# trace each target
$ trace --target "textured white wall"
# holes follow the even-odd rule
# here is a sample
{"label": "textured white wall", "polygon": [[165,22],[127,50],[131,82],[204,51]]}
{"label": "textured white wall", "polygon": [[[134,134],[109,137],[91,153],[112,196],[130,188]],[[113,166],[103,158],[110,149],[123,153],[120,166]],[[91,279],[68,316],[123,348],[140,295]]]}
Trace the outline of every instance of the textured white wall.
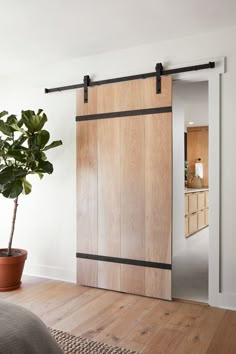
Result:
{"label": "textured white wall", "polygon": [[[84,74],[89,74],[93,78],[99,79],[138,73],[153,71],[156,62],[161,62],[165,65],[169,64],[182,65],[183,63],[212,57],[227,56],[227,71],[222,78],[222,121],[221,125],[222,189],[221,207],[222,213],[222,247],[221,251],[222,261],[222,291],[236,296],[236,283],[235,279],[236,269],[236,245],[235,238],[236,220],[234,214],[234,206],[236,198],[235,179],[236,171],[235,156],[236,144],[235,137],[236,123],[234,110],[236,73],[236,46],[235,42],[236,26],[218,32],[142,46],[62,63],[46,68],[41,68],[38,72],[17,74],[7,80],[0,80],[0,100],[2,108],[15,112],[23,108],[44,108],[50,119],[49,127],[54,138],[61,138],[64,142],[64,146],[51,153],[55,166],[55,173],[44,181],[35,183],[32,195],[27,198],[22,198],[17,225],[15,245],[29,249],[29,256],[27,270],[38,274],[52,276],[68,280],[75,280],[75,237],[76,231],[75,212],[75,125],[74,121],[75,109],[74,91],[47,95],[42,92],[45,87],[81,82]],[[7,224],[10,209],[9,203],[1,200],[0,209],[5,214],[0,220],[1,225]],[[0,246],[6,239],[6,228],[1,226]]]}
{"label": "textured white wall", "polygon": [[[173,257],[186,247],[186,240],[184,236],[185,231],[184,220],[185,207],[184,204],[185,203],[184,198],[184,129],[185,131],[184,122],[184,101],[179,94],[179,88],[181,84],[180,82],[175,82],[173,86],[173,115],[172,113],[173,121],[173,233],[172,231],[173,237],[172,253]],[[177,265],[173,264],[173,268]]]}

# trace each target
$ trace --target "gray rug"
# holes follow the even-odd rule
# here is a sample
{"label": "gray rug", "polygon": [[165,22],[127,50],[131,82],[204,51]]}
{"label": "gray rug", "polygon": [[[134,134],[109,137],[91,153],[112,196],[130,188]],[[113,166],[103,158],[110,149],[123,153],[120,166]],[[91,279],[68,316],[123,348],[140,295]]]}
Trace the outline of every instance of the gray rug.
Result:
{"label": "gray rug", "polygon": [[49,328],[52,335],[54,337],[61,348],[66,354],[139,354],[136,352],[131,350],[118,347],[114,347],[107,344],[88,339],[84,337],[72,335],[68,333],[55,329]]}

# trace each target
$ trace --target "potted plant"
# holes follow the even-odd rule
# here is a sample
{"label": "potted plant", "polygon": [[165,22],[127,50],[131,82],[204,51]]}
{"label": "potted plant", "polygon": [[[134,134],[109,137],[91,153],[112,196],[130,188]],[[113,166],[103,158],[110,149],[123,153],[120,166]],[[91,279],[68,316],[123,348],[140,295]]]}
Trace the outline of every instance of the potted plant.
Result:
{"label": "potted plant", "polygon": [[54,148],[62,144],[60,140],[49,143],[50,135],[48,131],[43,129],[48,118],[41,108],[37,113],[31,110],[22,111],[19,118],[15,115],[8,115],[8,112],[4,111],[0,113],[0,194],[6,198],[12,198],[14,201],[14,208],[9,242],[7,248],[0,248],[0,291],[12,290],[18,288],[21,283],[21,278],[25,261],[27,257],[27,251],[20,249],[12,248],[12,243],[14,234],[19,196],[22,194],[28,195],[31,191],[32,187],[27,177],[36,174],[41,179],[46,174],[51,174],[53,171],[53,166],[47,159],[46,152],[50,149]]}

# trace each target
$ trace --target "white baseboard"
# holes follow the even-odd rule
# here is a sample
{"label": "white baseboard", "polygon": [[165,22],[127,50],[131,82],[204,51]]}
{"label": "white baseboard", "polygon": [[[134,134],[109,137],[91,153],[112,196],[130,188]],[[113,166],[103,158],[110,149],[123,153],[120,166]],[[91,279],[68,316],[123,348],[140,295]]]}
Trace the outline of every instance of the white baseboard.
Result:
{"label": "white baseboard", "polygon": [[69,269],[62,268],[58,267],[47,266],[35,264],[29,264],[28,261],[25,265],[24,269],[24,273],[25,275],[29,275],[46,278],[63,281],[69,282],[76,283],[76,272]]}
{"label": "white baseboard", "polygon": [[221,293],[220,296],[220,307],[227,309],[234,310],[236,310],[236,294],[234,293]]}

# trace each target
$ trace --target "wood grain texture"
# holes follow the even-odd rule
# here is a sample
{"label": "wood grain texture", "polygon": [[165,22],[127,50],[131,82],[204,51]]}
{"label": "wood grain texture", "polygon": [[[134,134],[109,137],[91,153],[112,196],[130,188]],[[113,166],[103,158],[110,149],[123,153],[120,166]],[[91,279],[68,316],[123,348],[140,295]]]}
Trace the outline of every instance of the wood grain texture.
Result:
{"label": "wood grain texture", "polygon": [[145,228],[145,260],[164,263],[171,263],[172,220],[172,113],[145,116]]}
{"label": "wood grain texture", "polygon": [[187,159],[189,162],[189,170],[195,170],[195,165],[196,159],[201,158],[201,162],[203,165],[203,176],[202,183],[203,187],[207,187],[207,189],[209,185],[208,176],[208,164],[209,166],[208,157],[208,126],[203,126],[205,127],[193,127],[187,128]]}
{"label": "wood grain texture", "polygon": [[[84,143],[81,147],[79,142],[77,147],[78,157],[78,169],[86,169],[78,174],[78,192],[79,198],[78,229],[83,230],[85,236],[81,242],[79,235],[80,252],[165,263],[171,263],[171,240],[172,132],[171,113],[142,116],[77,122],[81,136],[77,135],[77,140]],[[89,99],[86,105],[83,101],[83,90],[77,90],[77,115],[104,113],[170,106],[172,105],[172,88],[171,77],[162,77],[162,91],[160,95],[156,95],[156,78],[124,82],[94,87],[89,87]],[[149,296],[158,296],[163,293],[166,298],[170,299],[171,283],[170,272],[159,270],[147,270],[143,267],[85,260],[78,260],[78,282],[88,285],[101,287]],[[93,174],[87,174],[87,165],[93,170]],[[86,265],[88,269],[88,280],[86,280]],[[85,147],[91,143],[91,147]],[[94,126],[89,125],[94,122]]]}
{"label": "wood grain texture", "polygon": [[171,270],[158,269],[152,268],[147,268],[146,266],[145,271],[145,295],[151,297],[164,299],[169,300],[173,299],[172,298],[172,294],[171,287],[172,283],[171,274],[172,274]]}
{"label": "wood grain texture", "polygon": [[[77,125],[77,252],[97,254],[98,249],[97,236],[98,231],[97,210],[97,163],[97,121],[92,121],[90,122],[82,122]],[[87,280],[85,282],[85,276],[84,272],[87,264],[86,260],[77,259],[77,282],[83,284],[93,286],[97,286],[97,262],[89,266]]]}
{"label": "wood grain texture", "polygon": [[236,352],[236,337],[235,333],[236,325],[236,312],[234,311],[227,311],[224,315],[223,319],[218,327],[216,332],[206,353],[209,354],[222,354],[220,353],[235,354]]}
{"label": "wood grain texture", "polygon": [[76,114],[81,115],[103,113],[141,109],[148,108],[166,107],[172,105],[172,79],[170,76],[162,77],[162,91],[160,95],[156,93],[156,79],[152,78],[141,80],[128,81],[92,87],[88,87],[88,103],[84,105],[83,98],[83,89],[77,90],[77,109]]}
{"label": "wood grain texture", "polygon": [[[98,128],[98,254],[101,255],[119,257],[121,256],[120,247],[121,249],[120,231],[120,192],[121,194],[120,180],[120,119],[106,119],[97,122]],[[98,262],[98,286],[104,288],[115,290],[120,290],[120,264],[109,264],[105,262]]]}
{"label": "wood grain texture", "polygon": [[[144,133],[145,121],[145,117],[132,117],[121,120],[121,257],[130,259],[145,260],[145,157],[144,153],[145,139]],[[121,291],[145,294],[145,270],[141,267],[126,265],[121,265]],[[133,286],[134,291],[131,291]]]}
{"label": "wood grain texture", "polygon": [[0,293],[0,298],[13,303],[18,304],[32,311],[42,319],[46,325],[66,331],[76,335],[80,335],[107,343],[138,351],[142,354],[172,353],[179,354],[236,354],[236,338],[235,334],[236,320],[236,312],[213,307],[182,303],[173,301],[171,302],[127,294],[122,294],[100,289],[86,287],[60,281],[24,276],[21,289],[15,290],[10,292]]}
{"label": "wood grain texture", "polygon": [[198,211],[202,210],[206,208],[206,196],[205,192],[199,192],[198,194],[197,192],[198,204]]}

